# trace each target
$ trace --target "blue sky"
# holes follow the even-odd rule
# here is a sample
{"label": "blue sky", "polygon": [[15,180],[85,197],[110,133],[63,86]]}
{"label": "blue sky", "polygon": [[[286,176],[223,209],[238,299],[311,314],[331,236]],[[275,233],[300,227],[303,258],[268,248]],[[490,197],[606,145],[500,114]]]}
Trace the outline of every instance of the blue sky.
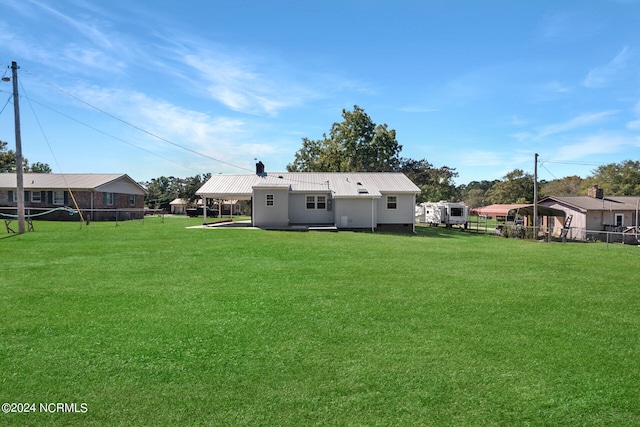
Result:
{"label": "blue sky", "polygon": [[[435,167],[449,166],[458,170],[457,184],[500,178],[517,167],[533,174],[535,153],[540,153],[539,177],[548,180],[571,175],[587,176],[600,164],[640,159],[640,0],[525,1],[378,1],[374,0],[298,1],[209,1],[123,0],[85,1],[4,0],[0,20],[0,72],[9,77],[11,61],[18,62],[23,153],[32,162],[45,162],[57,173],[126,173],[139,182],[163,176],[187,177],[202,173],[245,173],[253,171],[256,157],[265,163],[267,171],[283,171],[301,145],[301,138],[320,139],[341,116],[341,109],[364,108],[374,122],[396,130],[403,157],[429,160]],[[0,139],[15,144],[10,81],[0,83]]]}

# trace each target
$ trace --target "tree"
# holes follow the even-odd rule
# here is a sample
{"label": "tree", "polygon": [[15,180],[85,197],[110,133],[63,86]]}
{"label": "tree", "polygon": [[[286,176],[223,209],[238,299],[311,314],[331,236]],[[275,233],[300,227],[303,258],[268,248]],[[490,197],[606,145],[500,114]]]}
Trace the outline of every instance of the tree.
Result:
{"label": "tree", "polygon": [[421,189],[421,194],[417,196],[416,201],[420,203],[428,201],[438,201],[442,200],[455,201],[457,192],[453,179],[459,175],[454,169],[444,166],[440,168],[434,168],[432,164],[425,159],[420,160],[406,159],[402,159],[400,163],[399,171],[403,173],[415,184]]}
{"label": "tree", "polygon": [[620,163],[614,163],[603,165],[592,171],[593,175],[585,180],[586,188],[596,184],[603,189],[605,195],[618,196],[636,196],[640,195],[640,161],[627,160]]}
{"label": "tree", "polygon": [[[0,173],[16,173],[16,155],[15,151],[7,149],[8,143],[0,140]],[[51,173],[51,167],[47,164],[37,162],[30,167],[27,159],[23,157],[23,169],[25,172],[40,173]]]}
{"label": "tree", "polygon": [[498,180],[489,181],[485,180],[480,181],[472,181],[466,185],[460,185],[457,189],[459,200],[463,201],[471,208],[479,207],[486,205],[485,200],[485,194]]}
{"label": "tree", "polygon": [[583,180],[581,177],[574,175],[550,181],[541,185],[540,195],[541,197],[552,196],[576,196],[581,195],[581,192]]}
{"label": "tree", "polygon": [[32,164],[29,168],[28,172],[35,173],[52,173],[52,171],[51,167],[47,164],[41,163],[42,162],[37,162]]}
{"label": "tree", "polygon": [[186,178],[167,177],[163,176],[158,178],[154,178],[150,181],[141,184],[147,189],[147,202],[150,207],[155,209],[160,208],[169,211],[171,202],[177,198],[185,199],[189,204],[193,204],[197,200],[196,192],[211,176],[210,172],[205,174]]}
{"label": "tree", "polygon": [[289,172],[303,171],[328,172],[385,171],[397,171],[400,164],[399,154],[402,148],[396,138],[396,132],[385,124],[381,125],[376,125],[361,107],[355,105],[353,111],[342,110],[343,122],[333,124],[329,136],[324,134],[322,140],[311,140],[303,137],[303,146],[295,155],[294,162],[286,166]]}
{"label": "tree", "polygon": [[527,203],[532,203],[534,190],[533,176],[520,169],[515,169],[504,176],[502,181],[497,181],[485,194],[487,201],[494,204]]}

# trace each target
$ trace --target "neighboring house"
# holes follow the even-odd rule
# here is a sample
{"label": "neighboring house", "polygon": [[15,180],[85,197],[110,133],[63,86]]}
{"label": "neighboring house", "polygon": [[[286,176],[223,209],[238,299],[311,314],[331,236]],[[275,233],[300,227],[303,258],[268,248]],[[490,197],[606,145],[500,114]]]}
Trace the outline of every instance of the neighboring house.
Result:
{"label": "neighboring house", "polygon": [[[24,173],[23,178],[25,215],[34,218],[50,220],[78,220],[78,215],[70,215],[70,211],[60,209],[66,207],[75,210],[77,205],[85,220],[100,221],[138,219],[144,217],[144,207],[145,189],[125,174],[44,174]],[[17,215],[17,181],[15,173],[0,173],[0,212],[5,217]]]}
{"label": "neighboring house", "polygon": [[484,216],[488,218],[493,218],[501,222],[510,221],[514,221],[514,216],[520,208],[531,206],[527,204],[494,204],[486,206],[474,208],[469,211],[469,214],[473,215]]}
{"label": "neighboring house", "polygon": [[254,226],[265,228],[284,228],[300,225],[330,225],[345,229],[374,229],[394,227],[414,230],[414,209],[416,196],[421,190],[402,173],[379,173],[375,172],[357,173],[302,172],[292,173],[264,173],[259,167],[256,174],[248,175],[214,175],[195,193],[206,199],[237,200],[252,200],[252,222]]}
{"label": "neighboring house", "polygon": [[180,198],[177,198],[170,202],[170,207],[172,215],[173,214],[186,214],[186,210],[189,204],[188,201]]}
{"label": "neighboring house", "polygon": [[213,208],[219,211],[221,215],[227,216],[240,215],[241,213],[241,208],[239,200],[216,200],[213,205]]}
{"label": "neighboring house", "polygon": [[[624,232],[634,228],[638,225],[638,217],[640,205],[640,196],[615,196],[605,197],[602,189],[595,186],[588,190],[588,196],[570,196],[564,197],[554,196],[546,197],[539,201],[539,205],[546,206],[562,210],[568,215],[572,216],[567,237],[571,239],[585,240],[590,237],[603,239],[602,235],[607,234],[597,232]],[[557,219],[552,219],[550,225],[553,230],[554,235],[559,235],[564,225]]]}

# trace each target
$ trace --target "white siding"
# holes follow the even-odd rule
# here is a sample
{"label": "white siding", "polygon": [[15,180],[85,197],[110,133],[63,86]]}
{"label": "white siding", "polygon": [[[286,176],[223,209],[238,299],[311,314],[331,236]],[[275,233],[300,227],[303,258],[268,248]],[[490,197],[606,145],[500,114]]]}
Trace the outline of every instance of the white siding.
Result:
{"label": "white siding", "polygon": [[[372,228],[372,218],[374,228],[377,223],[377,218],[376,199],[366,199],[362,198],[354,199],[341,198],[334,201],[334,205],[336,226],[339,228]],[[344,216],[347,220],[346,224],[342,221]]]}
{"label": "white siding", "polygon": [[334,216],[333,212],[326,209],[316,209],[312,210],[306,208],[306,196],[324,196],[326,201],[329,197],[329,193],[289,193],[289,219],[291,224],[334,224]]}
{"label": "white siding", "polygon": [[[289,225],[289,220],[288,216],[289,208],[289,196],[287,188],[277,188],[273,189],[265,188],[254,189],[253,198],[253,225],[259,227],[285,227]],[[272,194],[274,198],[273,206],[267,206],[266,201],[268,194]]]}

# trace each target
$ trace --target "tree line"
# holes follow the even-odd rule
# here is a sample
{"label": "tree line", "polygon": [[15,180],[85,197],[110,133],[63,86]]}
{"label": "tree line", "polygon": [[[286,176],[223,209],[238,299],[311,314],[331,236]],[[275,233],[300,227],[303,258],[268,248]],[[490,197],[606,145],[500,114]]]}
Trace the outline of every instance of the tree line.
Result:
{"label": "tree line", "polygon": [[[376,124],[362,108],[355,105],[352,111],[342,110],[342,122],[337,122],[319,139],[302,138],[302,146],[294,155],[293,161],[286,167],[289,172],[402,172],[422,190],[417,197],[417,202],[448,200],[465,202],[470,208],[501,203],[534,203],[534,176],[518,168],[509,172],[500,179],[476,181],[456,186],[454,180],[459,176],[455,168],[447,166],[436,167],[426,159],[413,159],[400,156],[402,148],[396,137],[396,131],[385,124]],[[640,196],[640,161],[626,160],[620,163],[612,163],[597,167],[589,177],[570,176],[549,181],[541,180],[538,184],[539,199],[546,196],[569,196],[586,195],[589,188],[597,184],[608,196]],[[211,176],[211,172],[185,178],[167,177],[163,176],[139,183],[147,189],[147,202],[149,207],[170,210],[170,202],[179,197],[193,204],[197,198],[195,193]],[[6,142],[0,141],[0,172],[15,172],[16,156],[12,149],[8,151]],[[31,164],[23,158],[24,172],[51,173],[49,165],[38,162]]]}

